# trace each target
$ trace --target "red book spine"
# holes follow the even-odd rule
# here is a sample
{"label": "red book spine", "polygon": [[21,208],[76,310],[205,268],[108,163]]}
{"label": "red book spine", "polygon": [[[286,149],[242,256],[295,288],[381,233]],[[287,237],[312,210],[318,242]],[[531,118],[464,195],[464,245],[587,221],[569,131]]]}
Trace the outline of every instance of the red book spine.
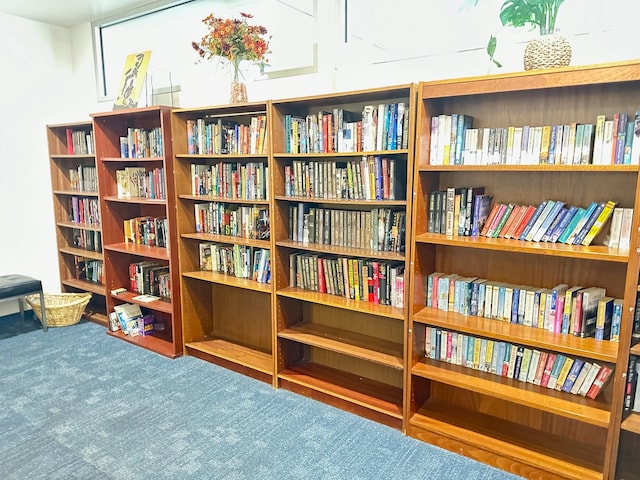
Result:
{"label": "red book spine", "polygon": [[327,293],[326,281],[325,280],[324,268],[323,259],[321,258],[317,258],[318,280],[318,284],[319,292],[322,293]]}
{"label": "red book spine", "polygon": [[73,140],[73,133],[71,128],[66,128],[66,140],[67,152],[69,155],[73,155],[75,153],[74,149]]}
{"label": "red book spine", "polygon": [[609,366],[603,365],[599,371],[597,375],[592,384],[587,392],[586,396],[590,398],[595,399],[611,376],[613,370]]}
{"label": "red book spine", "polygon": [[379,304],[380,299],[379,292],[379,263],[377,262],[373,262],[373,303],[378,304]]}
{"label": "red book spine", "polygon": [[494,220],[501,208],[504,204],[499,203],[495,203],[489,215],[486,220],[482,230],[480,233],[481,236],[485,236],[489,230]]}
{"label": "red book spine", "polygon": [[526,213],[510,238],[518,239],[526,227],[526,226],[536,210],[536,207],[533,206],[529,206]]}
{"label": "red book spine", "polygon": [[555,361],[557,355],[554,353],[549,353],[545,366],[541,380],[540,385],[546,387],[548,384],[552,368]]}

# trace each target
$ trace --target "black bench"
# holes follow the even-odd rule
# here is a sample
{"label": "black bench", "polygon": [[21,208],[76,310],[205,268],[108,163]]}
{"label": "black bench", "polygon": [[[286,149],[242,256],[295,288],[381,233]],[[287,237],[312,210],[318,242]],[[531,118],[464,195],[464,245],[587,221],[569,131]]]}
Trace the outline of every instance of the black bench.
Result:
{"label": "black bench", "polygon": [[42,317],[41,321],[44,331],[47,331],[46,313],[43,290],[41,281],[27,276],[16,274],[0,275],[0,300],[7,300],[17,298],[19,305],[21,320],[24,321],[24,300],[27,295],[36,294],[40,294],[40,304],[42,307]]}

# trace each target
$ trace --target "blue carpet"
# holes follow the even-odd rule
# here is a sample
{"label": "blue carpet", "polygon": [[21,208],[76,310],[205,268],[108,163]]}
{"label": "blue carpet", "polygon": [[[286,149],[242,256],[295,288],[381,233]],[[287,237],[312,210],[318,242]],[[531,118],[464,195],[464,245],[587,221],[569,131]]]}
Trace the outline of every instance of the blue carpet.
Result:
{"label": "blue carpet", "polygon": [[[85,321],[73,326],[25,332],[0,340],[0,465],[0,476],[3,480],[102,479],[220,479],[231,480],[258,479],[462,479],[511,480],[520,478],[405,436],[398,431],[295,394],[281,390],[189,356],[172,360],[107,336],[102,327]],[[0,319],[0,332],[7,327],[6,317]]]}

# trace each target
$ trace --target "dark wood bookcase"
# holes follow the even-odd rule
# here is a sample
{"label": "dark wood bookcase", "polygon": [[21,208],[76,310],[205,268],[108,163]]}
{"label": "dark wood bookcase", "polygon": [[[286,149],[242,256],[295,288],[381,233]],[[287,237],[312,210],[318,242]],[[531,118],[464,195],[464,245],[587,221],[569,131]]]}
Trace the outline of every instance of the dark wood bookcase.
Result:
{"label": "dark wood bookcase", "polygon": [[[222,249],[235,250],[235,255],[243,255],[248,252],[269,255],[273,252],[271,236],[257,235],[248,225],[255,227],[255,218],[241,222],[243,212],[260,212],[272,217],[269,141],[268,103],[244,103],[239,104],[174,110],[172,123],[180,260],[184,353],[225,367],[271,384],[274,380],[274,361],[272,307],[273,283],[236,271],[214,271],[201,264],[201,245],[214,244]],[[216,206],[215,212],[209,211],[210,218],[200,231],[196,228],[196,208]],[[215,187],[209,188],[208,174],[200,174],[202,188],[194,187],[195,168],[213,172]],[[240,231],[240,224],[247,226],[246,232]]]}
{"label": "dark wood bookcase", "polygon": [[96,165],[92,121],[86,121],[46,125],[52,187],[61,291],[71,293],[89,292],[93,296],[83,315],[90,320],[106,326],[107,322],[105,295],[105,288],[97,273],[90,278],[86,277],[86,264],[91,263],[90,271],[99,272],[103,257],[101,241],[101,229],[97,179],[95,175]]}
{"label": "dark wood bookcase", "polygon": [[[273,101],[270,114],[273,163],[271,179],[274,193],[272,227],[274,246],[272,273],[275,290],[273,313],[276,326],[276,372],[278,386],[327,403],[402,430],[405,374],[405,341],[408,309],[348,297],[339,290],[333,294],[323,292],[321,268],[325,271],[325,288],[337,287],[339,271],[347,272],[350,264],[356,278],[364,263],[370,268],[387,263],[406,268],[404,296],[400,305],[408,305],[409,241],[413,160],[415,104],[415,84]],[[364,151],[349,151],[351,146],[326,147],[327,136],[320,151],[294,145],[304,144],[316,118],[321,137],[324,121],[331,136],[331,125],[361,120],[365,106],[381,112],[378,121],[383,122],[385,115],[379,106],[403,104],[406,108],[405,145],[398,141],[395,146],[375,144]],[[348,169],[370,157],[382,158],[393,163],[400,186],[394,199],[364,199],[366,195],[333,191],[341,171],[347,171],[347,190],[359,191],[357,171]],[[402,251],[388,251],[352,240],[359,234],[368,234],[365,217],[378,210],[387,209],[406,215],[406,248]],[[336,215],[331,230],[340,241],[318,241],[317,234],[308,242],[305,231],[317,232],[320,224],[328,215]],[[310,226],[301,214],[313,210],[314,218],[323,209],[323,219]],[[359,229],[356,217],[353,212],[363,212]],[[348,279],[350,286],[368,276],[361,275],[360,280]],[[360,135],[356,125],[353,135]],[[309,178],[305,185],[302,178]]]}
{"label": "dark wood bookcase", "polygon": [[[623,63],[426,82],[419,84],[412,234],[412,287],[408,368],[406,431],[411,436],[529,478],[615,479],[619,443],[621,448],[620,467],[638,464],[628,442],[636,440],[639,430],[636,414],[622,422],[624,434],[620,437],[623,396],[638,278],[638,233],[640,206],[639,165],[440,165],[430,161],[431,117],[456,113],[473,115],[474,127],[504,127],[512,125],[544,125],[594,122],[598,114],[633,113],[640,107],[640,62]],[[619,206],[634,209],[630,250],[594,245],[585,247],[480,237],[449,236],[428,231],[429,194],[435,190],[482,185],[497,201],[536,205],[549,198],[560,199],[572,205],[587,205],[592,201],[615,200]],[[605,287],[608,295],[624,300],[619,343],[556,333],[516,324],[425,307],[428,276],[435,272],[453,273],[503,282],[549,288],[561,284]],[[435,327],[467,335],[503,341],[543,351],[555,352],[609,365],[615,369],[612,379],[595,400],[534,385],[447,362],[425,358],[426,327]]]}
{"label": "dark wood bookcase", "polygon": [[[143,312],[153,314],[157,323],[153,335],[141,336],[124,335],[120,330],[113,332],[109,330],[109,334],[171,358],[182,355],[182,330],[180,316],[180,284],[178,258],[176,211],[174,201],[174,182],[170,108],[161,106],[147,107],[92,114],[94,129],[103,230],[104,270],[107,312],[112,312],[114,305],[125,303],[139,304]],[[143,302],[133,299],[139,294],[131,290],[130,263],[149,261],[168,266],[170,273],[170,297],[150,302]],[[116,172],[127,167],[141,167],[148,171],[155,169],[164,169],[164,184],[165,198],[127,197],[118,196]],[[168,218],[167,247],[149,246],[125,241],[124,221],[136,217]],[[121,139],[128,136],[130,129],[152,130],[157,128],[161,139],[160,151],[151,157],[143,151],[134,158],[122,158]],[[112,289],[125,288],[125,293],[113,294]]]}

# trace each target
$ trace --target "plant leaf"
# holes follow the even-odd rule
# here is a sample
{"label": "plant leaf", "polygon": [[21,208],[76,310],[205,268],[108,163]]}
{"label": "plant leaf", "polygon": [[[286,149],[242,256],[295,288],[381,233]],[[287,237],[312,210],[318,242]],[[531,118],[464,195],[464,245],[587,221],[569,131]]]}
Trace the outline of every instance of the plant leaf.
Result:
{"label": "plant leaf", "polygon": [[492,60],[494,56],[497,45],[497,38],[493,35],[491,35],[486,48],[487,53]]}

